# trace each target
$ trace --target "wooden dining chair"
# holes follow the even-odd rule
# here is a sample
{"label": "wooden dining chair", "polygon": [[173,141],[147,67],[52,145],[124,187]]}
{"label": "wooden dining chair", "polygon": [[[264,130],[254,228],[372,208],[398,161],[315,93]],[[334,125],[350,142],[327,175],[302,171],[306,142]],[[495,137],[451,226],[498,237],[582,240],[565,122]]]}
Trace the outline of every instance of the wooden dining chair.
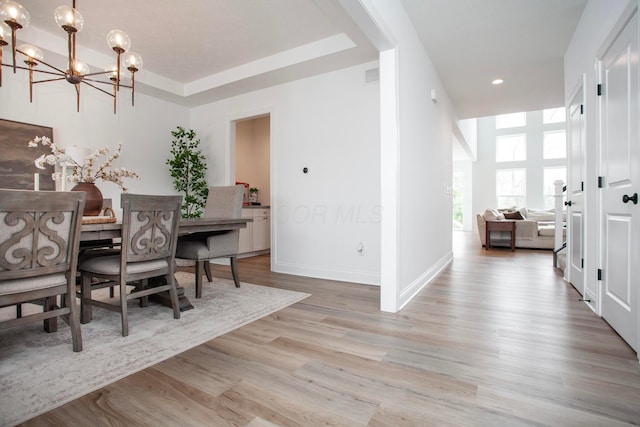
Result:
{"label": "wooden dining chair", "polygon": [[17,306],[27,303],[37,302],[43,304],[43,311],[39,313],[24,315],[0,323],[0,329],[18,326],[28,322],[53,319],[59,316],[69,324],[71,331],[73,351],[82,351],[82,341],[75,287],[78,250],[82,216],[85,200],[85,192],[73,192],[33,191],[0,189],[0,307]]}
{"label": "wooden dining chair", "polygon": [[[165,196],[122,194],[121,205],[123,209],[121,249],[119,254],[92,257],[80,262],[79,269],[81,276],[81,322],[86,323],[91,320],[93,306],[121,312],[122,335],[127,336],[129,332],[128,321],[128,300],[145,298],[149,295],[168,291],[175,319],[180,319],[180,314],[175,279],[175,255],[182,196]],[[92,292],[100,288],[119,286],[119,304],[113,304],[92,298]],[[148,286],[149,278],[164,277],[167,283],[152,287]],[[127,285],[133,286],[132,291],[128,291]]]}
{"label": "wooden dining chair", "polygon": [[[229,258],[235,286],[240,287],[237,263],[239,240],[239,229],[207,233],[197,233],[179,238],[177,247],[176,258],[195,261],[196,290],[195,295],[197,299],[202,297],[202,281],[203,269],[206,274],[208,281],[212,281],[209,261],[218,258]],[[244,187],[240,185],[233,186],[218,186],[210,187],[205,205],[204,218],[240,218],[242,214],[242,206],[244,191]]]}

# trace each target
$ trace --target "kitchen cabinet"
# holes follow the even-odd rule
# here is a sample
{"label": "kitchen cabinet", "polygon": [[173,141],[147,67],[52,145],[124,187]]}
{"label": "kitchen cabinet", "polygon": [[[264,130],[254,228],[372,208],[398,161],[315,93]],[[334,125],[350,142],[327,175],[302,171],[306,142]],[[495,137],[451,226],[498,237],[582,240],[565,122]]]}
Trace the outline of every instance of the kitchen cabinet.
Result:
{"label": "kitchen cabinet", "polygon": [[239,254],[243,256],[249,256],[267,253],[270,251],[270,208],[262,206],[256,206],[252,207],[246,207],[242,209],[242,218],[250,218],[254,221],[248,223],[246,228],[240,230],[239,245]]}

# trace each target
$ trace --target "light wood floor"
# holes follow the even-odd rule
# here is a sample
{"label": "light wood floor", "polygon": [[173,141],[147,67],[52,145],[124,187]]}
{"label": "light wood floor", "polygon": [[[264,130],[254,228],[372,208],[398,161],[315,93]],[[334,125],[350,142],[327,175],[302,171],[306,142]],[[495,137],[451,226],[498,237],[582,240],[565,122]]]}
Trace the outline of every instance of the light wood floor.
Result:
{"label": "light wood floor", "polygon": [[[531,425],[568,426],[612,426],[640,424],[640,366],[635,354],[608,325],[578,300],[579,294],[553,270],[550,251],[506,250],[483,251],[474,233],[454,233],[455,261],[399,314],[379,313],[379,288],[270,273],[268,255],[240,261],[240,274],[244,281],[313,293],[308,299],[72,402],[31,421],[24,425],[145,425],[198,426],[204,425],[265,426],[271,425],[470,426]],[[228,267],[216,267],[213,274],[228,277]]]}

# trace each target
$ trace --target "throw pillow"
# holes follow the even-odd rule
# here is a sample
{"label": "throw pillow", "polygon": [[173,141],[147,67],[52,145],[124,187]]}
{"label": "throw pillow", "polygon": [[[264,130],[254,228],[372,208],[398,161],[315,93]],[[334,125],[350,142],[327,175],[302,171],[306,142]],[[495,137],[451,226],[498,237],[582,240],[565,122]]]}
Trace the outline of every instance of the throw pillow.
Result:
{"label": "throw pillow", "polygon": [[505,218],[504,214],[503,214],[499,212],[495,209],[488,209],[484,212],[483,216],[485,220],[489,221],[500,220],[504,220]]}
{"label": "throw pillow", "polygon": [[508,213],[504,213],[505,219],[518,220],[524,220],[524,219],[518,210],[514,212]]}

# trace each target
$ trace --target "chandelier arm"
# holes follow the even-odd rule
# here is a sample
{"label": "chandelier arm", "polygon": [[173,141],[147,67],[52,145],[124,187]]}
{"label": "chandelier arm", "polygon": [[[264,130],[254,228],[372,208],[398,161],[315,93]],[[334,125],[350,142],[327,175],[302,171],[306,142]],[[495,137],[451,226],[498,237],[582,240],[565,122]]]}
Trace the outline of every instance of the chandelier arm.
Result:
{"label": "chandelier arm", "polygon": [[[65,71],[59,68],[52,65],[41,59],[40,58],[37,62],[43,64],[48,67],[57,71],[61,74],[66,74]],[[18,49],[16,49],[16,51],[28,57],[29,55]],[[41,72],[46,72],[41,70],[36,70],[34,71]],[[18,66],[15,68],[24,68]]]}
{"label": "chandelier arm", "polygon": [[75,33],[68,32],[68,53],[69,71],[70,75],[74,75],[76,71],[75,48]]}
{"label": "chandelier arm", "polygon": [[15,75],[16,71],[16,53],[17,49],[16,44],[16,27],[12,26],[11,28],[12,30],[12,50],[13,68],[13,72]]}
{"label": "chandelier arm", "polygon": [[117,90],[119,91],[121,83],[120,83],[121,63],[121,54],[119,50],[117,53],[117,67],[116,82]]}
{"label": "chandelier arm", "polygon": [[[34,72],[38,73],[54,75],[59,76],[64,76],[64,74],[60,72],[56,72],[50,71],[45,70],[33,69]],[[30,70],[30,67],[22,66],[16,66],[17,69],[28,70],[26,71]],[[5,63],[1,65],[11,67],[13,65]]]}
{"label": "chandelier arm", "polygon": [[[105,73],[105,71],[97,71],[99,72],[88,73],[83,75],[83,77],[93,76],[98,75],[104,75]],[[111,84],[110,82],[109,84]]]}
{"label": "chandelier arm", "polygon": [[33,97],[33,66],[31,66],[29,72],[29,89],[30,103],[32,103]]}
{"label": "chandelier arm", "polygon": [[114,96],[111,93],[104,90],[85,80],[84,80],[81,82],[93,88],[110,96]]}
{"label": "chandelier arm", "polygon": [[[33,84],[39,83],[43,83],[57,81],[65,80],[65,77],[60,77],[56,78],[50,79],[35,81],[33,81]],[[32,71],[36,71],[38,70],[34,70]]]}
{"label": "chandelier arm", "polygon": [[[88,79],[86,78],[82,81],[87,81],[104,85],[113,85],[113,83],[111,82],[104,81],[93,79]],[[119,86],[126,88],[133,88],[129,85],[126,85],[122,84]],[[101,73],[96,73],[99,74],[103,74]]]}
{"label": "chandelier arm", "polygon": [[77,84],[74,84],[76,90],[77,96],[77,111],[79,114],[80,110],[80,83],[75,83]]}

